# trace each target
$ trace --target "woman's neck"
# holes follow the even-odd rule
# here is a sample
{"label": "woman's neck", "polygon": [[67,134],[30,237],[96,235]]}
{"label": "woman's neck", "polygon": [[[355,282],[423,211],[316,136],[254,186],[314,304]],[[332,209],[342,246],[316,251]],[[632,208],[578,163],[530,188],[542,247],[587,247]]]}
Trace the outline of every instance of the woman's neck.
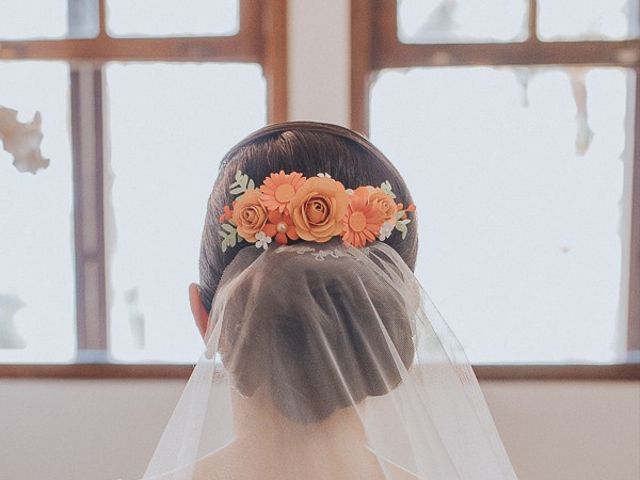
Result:
{"label": "woman's neck", "polygon": [[359,414],[355,407],[349,407],[338,410],[322,421],[306,423],[289,419],[281,413],[273,403],[268,393],[264,391],[261,386],[252,397],[243,397],[232,387],[232,402],[234,414],[234,424],[237,440],[241,441],[246,439],[270,441],[276,441],[281,447],[284,442],[288,444],[290,448],[308,448],[310,443],[314,443],[316,448],[325,444],[335,448],[336,445],[345,443],[350,445],[365,444],[366,439],[365,434]]}
{"label": "woman's neck", "polygon": [[232,388],[231,393],[235,438],[226,448],[200,462],[195,478],[205,480],[224,478],[261,478],[266,480],[295,478],[332,479],[361,479],[376,480],[385,478],[378,460],[367,447],[366,436],[358,412],[354,406],[338,410],[321,422],[303,423],[286,418],[274,405],[270,395],[259,389],[250,398],[245,398]]}

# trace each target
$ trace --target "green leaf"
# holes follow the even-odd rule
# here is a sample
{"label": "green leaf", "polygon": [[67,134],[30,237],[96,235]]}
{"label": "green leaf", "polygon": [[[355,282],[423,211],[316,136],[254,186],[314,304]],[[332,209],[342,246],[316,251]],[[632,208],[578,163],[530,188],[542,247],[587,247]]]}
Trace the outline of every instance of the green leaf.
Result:
{"label": "green leaf", "polygon": [[255,188],[255,184],[253,180],[249,178],[248,174],[243,174],[239,169],[235,176],[236,181],[230,185],[230,192],[235,195],[241,194],[247,191]]}
{"label": "green leaf", "polygon": [[396,230],[400,231],[401,233],[401,238],[404,240],[406,236],[408,230],[407,228],[407,224],[410,223],[410,219],[406,219],[404,220],[399,220],[396,224],[395,226]]}
{"label": "green leaf", "polygon": [[221,246],[222,252],[225,252],[227,248],[231,248],[235,246],[238,242],[239,236],[238,236],[236,227],[228,223],[221,224],[221,229],[219,232],[219,234],[222,238]]}
{"label": "green leaf", "polygon": [[225,223],[221,225],[221,228],[228,234],[230,234],[237,230],[232,225],[228,223]]}
{"label": "green leaf", "polygon": [[380,184],[381,191],[382,190],[393,199],[397,198],[395,197],[397,196],[393,193],[391,183],[387,180]]}

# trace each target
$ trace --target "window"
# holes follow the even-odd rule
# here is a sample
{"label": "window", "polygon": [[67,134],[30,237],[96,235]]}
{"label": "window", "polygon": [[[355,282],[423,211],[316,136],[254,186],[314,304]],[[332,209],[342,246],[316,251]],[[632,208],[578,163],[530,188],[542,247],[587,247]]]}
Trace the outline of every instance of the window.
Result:
{"label": "window", "polygon": [[352,127],[368,134],[394,162],[408,181],[420,210],[421,243],[417,273],[475,364],[614,364],[638,361],[640,350],[640,151],[634,142],[639,130],[640,5],[637,0],[581,0],[558,2],[551,0],[488,0],[480,3],[468,0],[352,0]]}
{"label": "window", "polygon": [[69,67],[67,63],[58,61],[27,61],[13,62],[0,61],[0,105],[10,106],[19,111],[18,121],[29,122],[37,111],[41,112],[45,134],[41,149],[52,159],[48,168],[41,170],[35,175],[19,172],[12,164],[9,154],[0,148],[0,270],[0,361],[66,361],[71,357],[76,341],[74,316],[76,291],[74,272],[73,231],[73,199],[71,143],[66,123],[69,113],[68,97]]}
{"label": "window", "polygon": [[267,123],[286,119],[284,1],[253,2],[244,0],[55,0],[10,0],[0,6],[0,105],[19,111],[19,121],[28,123],[38,111],[42,119],[42,152],[51,162],[34,175],[15,168],[8,153],[0,149],[0,358],[0,363],[139,362],[191,363],[197,359],[203,346],[192,323],[187,297],[187,284],[198,279],[197,260],[206,204],[222,155],[240,138]]}

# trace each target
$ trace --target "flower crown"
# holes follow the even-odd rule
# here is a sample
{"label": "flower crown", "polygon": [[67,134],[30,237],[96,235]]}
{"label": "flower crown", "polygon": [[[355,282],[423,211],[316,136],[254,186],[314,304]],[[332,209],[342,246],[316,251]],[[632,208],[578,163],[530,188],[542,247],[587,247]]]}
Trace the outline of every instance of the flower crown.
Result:
{"label": "flower crown", "polygon": [[392,191],[390,181],[384,181],[378,188],[368,185],[346,190],[341,182],[333,179],[326,173],[320,173],[316,176],[307,178],[297,172],[284,173],[283,169],[266,177],[258,189],[254,181],[238,170],[229,191],[236,196],[231,207],[225,205],[219,219],[221,226],[220,234],[222,238],[221,247],[223,252],[244,240],[266,250],[274,237],[277,244],[287,244],[289,240],[301,239],[308,241],[325,242],[336,236],[341,236],[344,243],[361,248],[368,242],[387,239],[396,228],[405,239],[408,223],[407,212],[414,212],[416,208],[414,203],[403,209],[403,203],[395,203],[396,196]]}

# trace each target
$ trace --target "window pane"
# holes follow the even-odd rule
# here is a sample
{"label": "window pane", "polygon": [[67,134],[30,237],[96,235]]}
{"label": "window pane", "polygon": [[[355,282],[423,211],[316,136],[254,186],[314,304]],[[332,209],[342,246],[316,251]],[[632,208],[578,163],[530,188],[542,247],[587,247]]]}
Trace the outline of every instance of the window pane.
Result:
{"label": "window pane", "polygon": [[153,36],[164,37],[232,35],[238,32],[239,26],[239,9],[238,0],[107,0],[108,14],[108,29],[110,35],[120,37],[136,37]]}
{"label": "window pane", "polygon": [[538,36],[543,40],[617,40],[635,37],[639,36],[640,19],[639,0],[538,0]]}
{"label": "window pane", "polygon": [[188,302],[187,288],[189,283],[198,280],[198,263],[200,240],[208,197],[217,174],[219,162],[226,151],[241,138],[266,123],[266,87],[261,68],[255,65],[225,64],[178,65],[157,64],[111,64],[106,68],[110,116],[112,185],[110,204],[107,200],[106,218],[112,222],[108,229],[109,291],[112,353],[118,360],[140,360],[195,361],[204,347],[192,319]]}
{"label": "window pane", "polygon": [[97,0],[1,0],[0,5],[0,39],[13,40],[46,38],[91,38],[97,36],[98,30],[98,7]]}
{"label": "window pane", "polygon": [[633,71],[619,68],[589,68],[585,69],[539,68],[528,69],[473,67],[465,68],[422,68],[382,71],[371,92],[371,132],[373,141],[395,161],[414,193],[420,216],[420,252],[417,273],[466,349],[472,362],[605,362],[623,359],[627,307],[629,250],[632,127],[626,104],[632,97]]}
{"label": "window pane", "polygon": [[70,361],[75,354],[75,293],[72,214],[72,169],[69,134],[67,130],[69,70],[67,64],[55,62],[0,62],[0,105],[19,111],[18,121],[29,122],[37,110],[42,114],[42,129],[44,136],[41,147],[43,155],[51,160],[48,167],[33,173],[19,171],[12,165],[13,158],[0,148],[0,260],[0,362],[45,362]]}
{"label": "window pane", "polygon": [[398,35],[401,42],[408,43],[457,43],[522,41],[527,39],[527,0],[398,0]]}

